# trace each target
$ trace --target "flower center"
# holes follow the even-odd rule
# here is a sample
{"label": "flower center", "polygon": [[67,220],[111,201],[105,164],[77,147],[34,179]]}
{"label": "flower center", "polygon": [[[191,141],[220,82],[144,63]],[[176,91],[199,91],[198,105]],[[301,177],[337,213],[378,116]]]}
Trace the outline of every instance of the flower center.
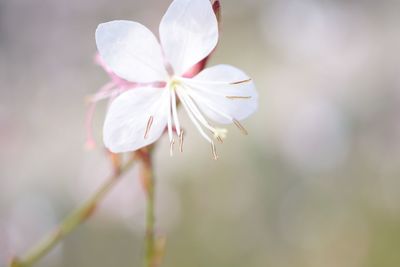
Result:
{"label": "flower center", "polygon": [[174,92],[177,88],[177,87],[181,86],[181,80],[180,82],[179,78],[175,77],[170,77],[172,78],[168,81],[167,86],[170,91]]}

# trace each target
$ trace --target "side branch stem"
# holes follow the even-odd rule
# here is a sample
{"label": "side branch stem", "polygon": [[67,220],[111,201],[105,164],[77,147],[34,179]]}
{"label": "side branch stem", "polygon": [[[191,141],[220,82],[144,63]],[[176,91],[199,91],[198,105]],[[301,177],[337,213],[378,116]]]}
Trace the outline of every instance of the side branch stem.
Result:
{"label": "side branch stem", "polygon": [[79,207],[73,211],[51,232],[32,248],[21,258],[16,257],[12,259],[9,266],[12,267],[30,267],[51,251],[54,247],[70,233],[90,217],[96,209],[99,204],[115,185],[119,181],[121,176],[132,167],[135,161],[134,157],[133,157],[123,165],[119,167],[116,167],[113,174],[109,176],[96,192]]}

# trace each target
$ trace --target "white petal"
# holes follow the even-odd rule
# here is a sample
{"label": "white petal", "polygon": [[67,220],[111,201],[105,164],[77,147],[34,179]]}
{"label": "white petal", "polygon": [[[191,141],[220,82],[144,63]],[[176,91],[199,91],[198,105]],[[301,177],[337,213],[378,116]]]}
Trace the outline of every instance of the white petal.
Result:
{"label": "white petal", "polygon": [[167,122],[166,104],[168,104],[168,91],[164,88],[141,87],[130,90],[122,94],[113,101],[108,111],[104,125],[103,132],[103,139],[106,147],[115,153],[133,151],[150,144],[156,141],[161,135],[165,129]]}
{"label": "white petal", "polygon": [[173,68],[176,75],[181,75],[194,65],[210,54],[215,47],[218,41],[218,23],[211,4],[209,0],[174,0],[169,7],[160,24],[160,38],[164,53],[166,58]]}
{"label": "white petal", "polygon": [[184,83],[190,88],[189,91],[192,97],[201,110],[211,119],[220,123],[226,124],[231,123],[233,119],[238,120],[244,119],[253,113],[258,108],[258,96],[253,81],[242,71],[234,67],[227,65],[218,65],[213,67],[205,69],[192,79],[185,79]]}
{"label": "white petal", "polygon": [[96,30],[96,42],[99,53],[101,57],[109,68],[119,76],[131,82],[146,82],[165,81],[167,74],[164,64],[161,48],[157,40],[151,31],[141,24],[131,21],[118,20],[100,24]]}

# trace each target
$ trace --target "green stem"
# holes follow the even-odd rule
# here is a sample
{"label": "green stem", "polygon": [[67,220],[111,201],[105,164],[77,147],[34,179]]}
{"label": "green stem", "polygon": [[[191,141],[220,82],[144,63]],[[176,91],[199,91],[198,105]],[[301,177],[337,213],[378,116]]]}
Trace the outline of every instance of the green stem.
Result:
{"label": "green stem", "polygon": [[147,201],[146,218],[146,225],[145,246],[144,267],[156,267],[157,263],[156,257],[155,230],[154,228],[155,224],[155,182],[152,165],[151,152],[147,152],[144,156],[141,157],[142,161],[142,168],[141,172],[143,185],[146,192]]}
{"label": "green stem", "polygon": [[131,168],[134,162],[134,158],[133,157],[124,165],[116,170],[114,174],[109,177],[91,197],[78,208],[71,213],[60,223],[58,227],[49,234],[35,246],[26,253],[26,255],[20,258],[13,258],[10,264],[10,267],[30,267],[38,261],[54,248],[58,243],[81,224],[87,220],[93,213],[100,202],[120,179],[121,175]]}

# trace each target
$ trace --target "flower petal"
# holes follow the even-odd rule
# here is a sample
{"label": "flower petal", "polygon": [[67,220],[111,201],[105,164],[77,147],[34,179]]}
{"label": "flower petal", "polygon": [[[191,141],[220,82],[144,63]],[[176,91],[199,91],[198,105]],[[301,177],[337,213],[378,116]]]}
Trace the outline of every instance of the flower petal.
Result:
{"label": "flower petal", "polygon": [[132,82],[149,82],[164,81],[167,77],[167,73],[164,64],[161,48],[156,38],[151,31],[141,24],[131,21],[118,20],[100,24],[96,30],[96,43],[101,57],[109,68],[120,77]]}
{"label": "flower petal", "polygon": [[253,113],[258,108],[258,96],[253,81],[242,71],[232,66],[226,65],[218,65],[204,70],[192,79],[185,79],[184,82],[189,88],[189,93],[201,110],[211,119],[220,123],[226,124],[231,123],[235,120],[240,120],[244,119]]}
{"label": "flower petal", "polygon": [[215,47],[218,41],[218,23],[211,4],[209,0],[174,0],[169,7],[161,21],[159,29],[161,42],[165,56],[168,61],[172,66],[176,75],[182,75],[194,65],[210,54]]}
{"label": "flower petal", "polygon": [[115,153],[133,151],[155,142],[161,135],[165,129],[167,122],[167,106],[169,98],[168,91],[163,88],[140,87],[130,90],[122,94],[115,99],[108,110],[103,130],[103,139],[106,147]]}

